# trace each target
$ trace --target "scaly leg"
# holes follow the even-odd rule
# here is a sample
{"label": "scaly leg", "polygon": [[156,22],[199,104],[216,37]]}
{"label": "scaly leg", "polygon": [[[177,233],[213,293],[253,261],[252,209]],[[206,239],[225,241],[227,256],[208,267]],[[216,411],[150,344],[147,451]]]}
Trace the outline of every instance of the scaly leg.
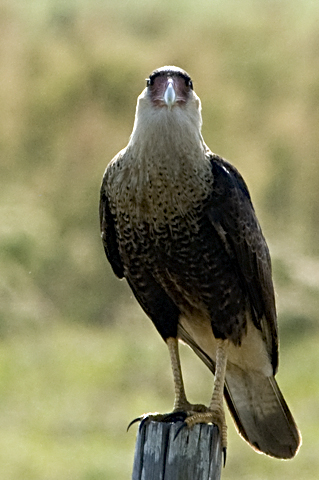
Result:
{"label": "scaly leg", "polygon": [[175,398],[173,412],[161,414],[159,413],[151,413],[143,414],[142,416],[135,419],[129,424],[128,429],[129,429],[131,425],[138,421],[144,421],[173,422],[179,420],[184,421],[187,417],[191,417],[196,412],[206,412],[208,408],[203,405],[196,405],[190,404],[187,400],[184,385],[181,368],[177,338],[169,337],[166,341],[169,351],[173,375],[174,383]]}
{"label": "scaly leg", "polygon": [[175,412],[184,412],[187,416],[191,416],[195,412],[204,412],[208,409],[204,405],[198,404],[192,404],[188,402],[185,391],[181,368],[178,345],[178,339],[171,337],[166,340],[169,351],[170,356],[173,375],[174,383],[175,396],[174,409],[172,415],[173,417]]}
{"label": "scaly leg", "polygon": [[174,407],[174,411],[181,410],[186,410],[184,409],[190,406],[186,398],[186,396],[182,374],[179,354],[178,343],[178,339],[171,337],[166,340],[169,351],[172,369],[173,374],[175,395]]}
{"label": "scaly leg", "polygon": [[223,404],[223,396],[227,359],[227,340],[217,339],[215,378],[212,398],[208,408],[200,404],[191,404],[187,401],[182,374],[178,346],[178,339],[171,337],[166,340],[166,342],[169,350],[174,380],[175,398],[173,413],[163,414],[155,413],[146,414],[134,420],[129,426],[137,421],[162,421],[167,422],[169,421],[184,420],[184,425],[190,427],[198,423],[213,423],[217,425],[220,431],[222,448],[224,453],[224,459],[226,455],[227,439],[227,429]]}
{"label": "scaly leg", "polygon": [[217,339],[216,359],[215,374],[215,378],[213,392],[210,404],[208,408],[205,412],[201,412],[195,413],[185,419],[185,423],[190,427],[198,423],[213,423],[217,425],[219,429],[221,437],[223,450],[225,455],[227,444],[227,428],[223,403],[223,397],[227,360],[227,340]]}

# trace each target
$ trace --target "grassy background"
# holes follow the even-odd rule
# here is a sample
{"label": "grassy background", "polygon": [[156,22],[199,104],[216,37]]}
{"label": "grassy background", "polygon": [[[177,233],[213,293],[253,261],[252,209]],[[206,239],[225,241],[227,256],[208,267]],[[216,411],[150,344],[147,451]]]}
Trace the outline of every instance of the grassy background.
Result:
{"label": "grassy background", "polygon": [[[236,435],[230,419],[228,464],[222,479],[317,479],[319,475],[319,389],[318,374],[319,246],[318,237],[319,215],[319,134],[319,5],[317,1],[206,0],[116,1],[0,0],[0,152],[1,158],[0,221],[0,477],[9,480],[97,480],[130,478],[135,440],[134,429],[126,433],[128,421],[145,411],[167,411],[173,407],[173,387],[166,347],[132,298],[126,284],[116,280],[106,262],[99,237],[98,200],[101,177],[108,161],[126,144],[132,128],[136,98],[144,86],[144,80],[155,67],[174,63],[189,71],[203,103],[204,138],[212,150],[232,161],[245,176],[272,253],[281,335],[281,361],[278,379],[303,435],[303,446],[295,460],[282,463],[256,454]],[[186,347],[182,351],[187,390],[191,401],[210,401],[212,378]]]}

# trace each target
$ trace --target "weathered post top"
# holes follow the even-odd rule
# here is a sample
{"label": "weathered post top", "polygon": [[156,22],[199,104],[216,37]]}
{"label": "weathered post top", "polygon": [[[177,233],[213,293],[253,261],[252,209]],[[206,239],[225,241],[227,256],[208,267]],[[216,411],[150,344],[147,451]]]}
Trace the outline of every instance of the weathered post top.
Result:
{"label": "weathered post top", "polygon": [[150,421],[141,424],[137,435],[132,480],[220,480],[221,476],[222,456],[221,442],[218,427],[211,424],[198,424],[190,429],[184,428],[178,432],[183,422],[170,423]]}

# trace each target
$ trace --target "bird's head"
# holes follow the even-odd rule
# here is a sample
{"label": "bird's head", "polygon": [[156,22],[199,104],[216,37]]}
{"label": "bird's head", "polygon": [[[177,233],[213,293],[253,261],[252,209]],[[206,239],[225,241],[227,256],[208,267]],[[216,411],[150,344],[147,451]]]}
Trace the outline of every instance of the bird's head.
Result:
{"label": "bird's head", "polygon": [[202,123],[201,112],[201,103],[199,98],[193,90],[193,84],[191,79],[187,72],[182,69],[175,66],[164,66],[153,71],[146,80],[146,87],[142,92],[138,98],[133,136],[142,128],[144,136],[148,128],[163,130],[164,126],[168,127],[169,131],[173,134],[179,128],[183,130],[187,136],[191,129],[193,132],[200,133]]}
{"label": "bird's head", "polygon": [[189,75],[183,70],[177,67],[171,66],[166,66],[153,71],[152,73],[146,81],[147,86],[146,87],[147,95],[154,106],[155,107],[166,108],[171,109],[175,106],[181,106],[186,104],[192,95],[193,87],[192,81]]}

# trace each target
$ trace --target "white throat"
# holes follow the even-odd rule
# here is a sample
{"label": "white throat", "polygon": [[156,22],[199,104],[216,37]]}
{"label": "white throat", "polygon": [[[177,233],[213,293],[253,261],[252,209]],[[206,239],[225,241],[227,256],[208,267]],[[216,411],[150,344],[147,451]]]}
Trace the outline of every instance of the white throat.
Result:
{"label": "white throat", "polygon": [[200,102],[195,93],[188,105],[177,105],[170,109],[164,107],[154,108],[144,90],[138,100],[134,126],[129,143],[123,155],[122,168],[122,174],[117,176],[117,185],[112,187],[121,190],[121,195],[117,196],[123,203],[121,209],[129,214],[131,218],[135,218],[137,222],[144,221],[157,224],[167,223],[169,218],[173,218],[177,215],[186,216],[208,195],[212,187],[212,177],[210,164],[207,154],[208,149],[201,135],[201,123]]}

